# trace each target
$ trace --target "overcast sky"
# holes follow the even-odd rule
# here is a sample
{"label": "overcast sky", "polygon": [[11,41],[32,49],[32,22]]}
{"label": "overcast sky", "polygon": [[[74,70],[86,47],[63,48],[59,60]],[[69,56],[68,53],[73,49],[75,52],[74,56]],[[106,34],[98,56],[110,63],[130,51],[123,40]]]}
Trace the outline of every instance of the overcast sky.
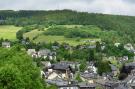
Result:
{"label": "overcast sky", "polygon": [[135,17],[135,0],[0,0],[0,9],[3,10],[8,10],[6,9],[14,10],[50,10],[61,9],[59,10],[64,9],[70,9],[80,11],[88,12],[99,13],[112,14],[129,15],[134,15]]}

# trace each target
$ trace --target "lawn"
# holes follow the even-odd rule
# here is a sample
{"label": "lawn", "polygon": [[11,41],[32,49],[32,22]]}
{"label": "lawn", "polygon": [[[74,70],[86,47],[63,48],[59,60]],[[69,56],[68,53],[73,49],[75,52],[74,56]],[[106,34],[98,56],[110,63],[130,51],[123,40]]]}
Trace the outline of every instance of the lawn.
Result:
{"label": "lawn", "polygon": [[1,25],[0,28],[0,38],[12,40],[16,40],[16,32],[22,28],[20,27],[16,27],[12,25]]}

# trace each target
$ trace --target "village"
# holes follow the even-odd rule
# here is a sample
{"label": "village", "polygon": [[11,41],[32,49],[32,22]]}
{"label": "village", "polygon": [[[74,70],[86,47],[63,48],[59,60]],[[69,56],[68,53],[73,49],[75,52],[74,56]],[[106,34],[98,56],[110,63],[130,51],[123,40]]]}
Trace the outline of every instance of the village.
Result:
{"label": "village", "polygon": [[[45,82],[46,82],[48,86],[50,85],[54,85],[58,87],[58,89],[135,89],[135,57],[132,57],[132,59],[129,59],[129,57],[127,55],[119,57],[112,56],[108,57],[105,57],[104,55],[104,59],[110,61],[109,67],[111,68],[111,71],[100,74],[98,73],[98,69],[95,61],[86,61],[84,65],[80,62],[78,61],[74,61],[62,60],[56,61],[57,59],[57,54],[58,56],[57,50],[61,47],[57,45],[53,45],[52,44],[51,49],[43,48],[44,49],[39,48],[38,52],[35,48],[30,48],[26,50],[27,54],[33,58],[33,60],[36,60],[43,59],[39,61],[41,62],[34,61],[35,65],[36,67],[37,65],[40,67],[41,71],[41,76],[44,81]],[[76,48],[81,50],[84,49],[94,49],[98,46],[96,45],[81,45]],[[129,43],[124,45],[124,49],[125,49],[130,52],[135,53],[135,50],[131,43]],[[4,41],[1,45],[5,48],[9,48],[14,45],[11,45],[11,42],[7,41]],[[69,45],[65,45],[63,46],[65,50],[70,50],[75,49],[75,48]],[[25,45],[30,43],[23,41],[22,40],[21,44]],[[102,50],[104,50],[106,46],[102,44],[101,49]],[[117,47],[121,44],[119,43],[115,43],[114,46]],[[114,65],[116,64],[116,63],[116,61],[119,65]],[[120,65],[123,65],[121,69]],[[124,72],[124,73],[121,72],[125,71]],[[124,74],[127,73],[127,75]]]}

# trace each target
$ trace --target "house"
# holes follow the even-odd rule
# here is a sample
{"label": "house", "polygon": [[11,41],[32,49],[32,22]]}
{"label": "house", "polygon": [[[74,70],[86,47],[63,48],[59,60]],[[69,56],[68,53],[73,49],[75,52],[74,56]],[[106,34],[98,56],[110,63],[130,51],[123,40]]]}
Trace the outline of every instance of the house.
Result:
{"label": "house", "polygon": [[46,79],[46,81],[45,79],[46,83],[58,86],[66,86],[70,83],[69,82],[62,79],[57,78],[52,80],[50,79]]}
{"label": "house", "polygon": [[72,69],[69,65],[60,63],[56,63],[58,64],[52,64],[51,69],[53,69],[53,71],[54,71],[58,74],[62,75],[62,78],[67,79],[68,79],[73,76],[71,76],[72,72]]}
{"label": "house", "polygon": [[55,50],[59,49],[59,46],[52,46],[52,49]]}
{"label": "house", "polygon": [[124,45],[124,48],[129,51],[133,51],[134,49],[131,43],[127,43],[129,44]]}
{"label": "house", "polygon": [[131,83],[133,84],[130,84],[131,89],[135,89],[135,83]]}
{"label": "house", "polygon": [[[85,88],[80,88],[78,84],[76,83],[72,83],[72,81],[67,81],[57,78],[53,80],[48,80],[47,78],[46,82],[49,84],[52,84],[57,86],[58,88],[59,89],[83,89]],[[90,89],[92,88],[87,88]]]}
{"label": "house", "polygon": [[131,70],[135,69],[135,62],[130,62],[132,63],[126,63],[124,67],[125,67],[125,70]]}
{"label": "house", "polygon": [[79,89],[79,87],[78,86],[73,84],[69,84],[69,85],[58,86],[58,89]]}
{"label": "house", "polygon": [[80,63],[78,62],[65,61],[61,61],[60,63],[62,64],[69,65],[72,69],[73,74],[75,71],[79,70]]}
{"label": "house", "polygon": [[44,68],[50,68],[51,67],[51,63],[48,61],[41,61],[41,66]]}
{"label": "house", "polygon": [[27,45],[31,43],[29,42],[28,42],[24,39],[20,42],[24,45]]}
{"label": "house", "polygon": [[109,80],[114,81],[116,79],[113,77],[117,77],[115,76],[114,76],[113,72],[106,72],[108,73],[103,73],[101,77],[100,75],[100,78],[107,81]]}
{"label": "house", "polygon": [[89,84],[84,82],[82,83],[78,83],[80,84],[75,83],[77,84],[73,84],[71,83],[70,85],[70,83],[67,85],[62,85],[64,86],[60,85],[62,86],[58,86],[58,89],[96,89],[96,85],[94,84]]}
{"label": "house", "polygon": [[118,68],[114,65],[110,64],[111,69],[113,76],[117,76],[119,72]]}
{"label": "house", "polygon": [[57,53],[55,52],[51,52],[51,54],[50,52],[48,56],[50,60],[56,60],[56,57]]}
{"label": "house", "polygon": [[41,49],[43,50],[39,50],[38,53],[38,57],[40,57],[47,58],[47,56],[50,55],[48,54],[52,52],[48,49]]}
{"label": "house", "polygon": [[62,79],[62,75],[57,74],[59,73],[54,72],[50,72],[46,78],[47,79],[53,80],[57,78],[58,78]]}
{"label": "house", "polygon": [[97,74],[97,68],[95,67],[95,63],[91,61],[92,62],[88,62],[87,65],[88,72],[92,73]]}
{"label": "house", "polygon": [[10,48],[11,45],[10,42],[2,42],[2,47],[6,48]]}
{"label": "house", "polygon": [[67,50],[71,49],[71,46],[67,44],[65,44],[63,45],[66,50]]}
{"label": "house", "polygon": [[83,82],[78,84],[79,89],[96,89],[96,85],[95,84],[91,84]]}
{"label": "house", "polygon": [[128,56],[123,56],[125,57],[120,57],[119,59],[119,63],[126,63],[124,62],[128,61]]}
{"label": "house", "polygon": [[51,50],[47,49],[41,49],[43,50],[39,50],[38,53],[38,57],[41,58],[45,58],[43,59],[49,58],[49,60],[56,60],[56,52],[51,52]]}
{"label": "house", "polygon": [[[105,81],[104,88],[107,89],[114,89],[119,86],[119,83],[117,82],[111,81],[107,81],[106,83]],[[121,88],[120,87],[120,89],[121,89]]]}
{"label": "house", "polygon": [[131,70],[131,72],[125,80],[126,83],[129,84],[135,84],[135,69]]}
{"label": "house", "polygon": [[28,49],[27,52],[27,54],[34,58],[34,57],[37,58],[37,54],[35,49]]}
{"label": "house", "polygon": [[[132,88],[129,88],[129,87],[123,84],[120,84],[116,87],[114,89],[132,89]],[[134,89],[134,88],[133,89]]]}
{"label": "house", "polygon": [[96,45],[90,45],[86,48],[92,49],[96,48]]}
{"label": "house", "polygon": [[76,48],[81,50],[86,48],[86,46],[84,45],[78,45]]}
{"label": "house", "polygon": [[55,70],[63,72],[71,71],[71,69],[69,65],[61,63],[56,63],[58,64],[52,64],[52,69]]}
{"label": "house", "polygon": [[107,47],[103,45],[102,44],[101,49],[102,51]]}
{"label": "house", "polygon": [[94,79],[98,78],[97,77],[97,74],[91,73],[87,73],[85,72],[80,74],[82,80],[84,81],[88,81],[90,83],[94,83]]}
{"label": "house", "polygon": [[114,46],[119,47],[119,45],[122,43],[115,43]]}
{"label": "house", "polygon": [[[56,63],[56,64],[52,64],[51,67],[48,67],[48,70],[45,70],[46,73],[48,74],[48,76],[47,79],[54,79],[57,78],[57,77],[61,79],[65,79],[65,80],[69,79],[69,78],[72,79],[73,78],[73,71],[72,68],[70,67],[70,65],[67,64],[63,64],[63,63]],[[50,65],[49,66],[50,66]]]}

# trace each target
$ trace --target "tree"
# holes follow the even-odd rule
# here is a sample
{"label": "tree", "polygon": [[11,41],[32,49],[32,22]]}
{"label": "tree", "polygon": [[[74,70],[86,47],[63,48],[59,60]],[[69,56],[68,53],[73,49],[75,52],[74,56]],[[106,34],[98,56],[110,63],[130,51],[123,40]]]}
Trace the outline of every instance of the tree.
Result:
{"label": "tree", "polygon": [[23,32],[24,31],[20,30],[16,33],[16,37],[18,40],[22,40],[23,38]]}
{"label": "tree", "polygon": [[86,67],[86,62],[84,61],[82,61],[79,67],[80,71],[83,72],[85,71]]}
{"label": "tree", "polygon": [[88,61],[94,61],[95,59],[94,50],[90,49],[89,48],[89,52]]}
{"label": "tree", "polygon": [[82,80],[79,73],[76,75],[76,79],[78,82],[82,82]]}
{"label": "tree", "polygon": [[101,46],[100,42],[96,42],[96,50],[97,52],[101,52]]}
{"label": "tree", "polygon": [[129,75],[125,73],[121,73],[119,76],[119,80],[123,80]]}
{"label": "tree", "polygon": [[0,55],[1,53],[0,60],[0,89],[43,89],[43,85],[41,79],[40,72],[39,68],[38,68],[34,65],[33,64],[32,59],[24,52],[20,50],[18,50],[18,47],[14,47],[10,49],[8,49],[0,48]]}
{"label": "tree", "polygon": [[111,67],[109,66],[109,62],[107,61],[101,61],[97,63],[98,72],[101,76],[102,74],[103,73],[111,72]]}

